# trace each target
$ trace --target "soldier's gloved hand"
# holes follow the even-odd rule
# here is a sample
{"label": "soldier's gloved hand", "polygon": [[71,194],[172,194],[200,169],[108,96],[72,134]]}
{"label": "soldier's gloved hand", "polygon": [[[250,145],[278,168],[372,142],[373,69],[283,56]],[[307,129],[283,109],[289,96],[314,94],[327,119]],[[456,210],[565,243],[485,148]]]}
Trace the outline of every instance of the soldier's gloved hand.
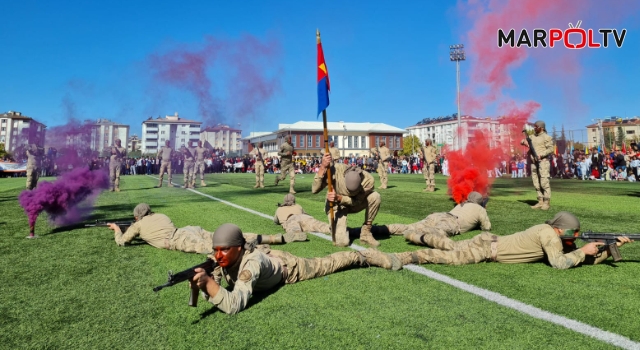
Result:
{"label": "soldier's gloved hand", "polygon": [[634,242],[629,237],[623,236],[619,236],[621,237],[617,237],[618,242],[615,244],[619,247],[623,246],[624,244]]}
{"label": "soldier's gloved hand", "polygon": [[591,242],[580,248],[585,254],[585,255],[589,255],[594,256],[598,254],[599,245],[600,246],[605,244],[602,242]]}

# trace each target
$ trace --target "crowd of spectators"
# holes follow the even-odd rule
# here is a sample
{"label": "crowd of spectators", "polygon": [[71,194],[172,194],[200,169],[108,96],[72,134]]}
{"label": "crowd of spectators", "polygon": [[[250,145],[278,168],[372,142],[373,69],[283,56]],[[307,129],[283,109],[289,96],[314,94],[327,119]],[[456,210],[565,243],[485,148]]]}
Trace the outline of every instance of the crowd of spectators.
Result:
{"label": "crowd of spectators", "polygon": [[[640,181],[640,152],[624,153],[618,150],[605,154],[594,147],[590,152],[576,151],[560,155],[550,155],[551,176],[556,178],[586,180],[611,181]],[[241,156],[228,156],[222,149],[213,149],[205,159],[205,173],[254,173],[254,159],[247,155]],[[514,155],[511,159],[502,161],[492,170],[488,171],[488,176],[493,177],[509,176],[513,178],[529,177],[532,173],[526,156]],[[140,157],[124,159],[122,169],[122,175],[145,175],[159,174],[160,162],[154,154]],[[388,173],[411,174],[420,174],[423,160],[416,156],[394,156],[389,163]],[[40,176],[56,176],[60,174],[57,149],[49,148],[42,160]],[[376,172],[378,164],[373,157],[351,155],[338,160],[344,164],[353,165],[372,173]],[[294,157],[295,171],[300,174],[317,173],[321,157]],[[108,168],[109,157],[102,157],[86,152],[78,152],[76,163],[87,164],[93,169]],[[280,173],[278,157],[266,157],[265,162],[265,172],[273,174]],[[181,152],[175,152],[172,161],[172,167],[175,174],[183,174],[184,159]],[[445,156],[438,154],[434,171],[449,176],[448,162]],[[6,155],[2,160],[6,162],[16,160]],[[11,173],[11,176],[24,176],[24,173]],[[65,164],[63,168],[70,166]]]}

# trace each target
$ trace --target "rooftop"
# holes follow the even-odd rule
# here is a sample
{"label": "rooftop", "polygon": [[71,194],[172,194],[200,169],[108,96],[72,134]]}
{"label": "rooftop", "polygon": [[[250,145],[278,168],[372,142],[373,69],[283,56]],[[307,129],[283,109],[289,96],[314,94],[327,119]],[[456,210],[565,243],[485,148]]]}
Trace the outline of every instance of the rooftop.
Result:
{"label": "rooftop", "polygon": [[[633,126],[640,125],[640,117],[635,116],[631,118],[625,118],[625,119],[618,117],[608,117],[602,120],[602,127],[629,126]],[[594,128],[598,127],[598,123],[593,123],[586,126],[588,128]]]}
{"label": "rooftop", "polygon": [[[376,132],[399,133],[405,132],[406,130],[383,123],[374,123],[366,122],[362,123],[344,122],[341,121],[337,122],[327,122],[327,128],[329,132],[342,132],[346,131],[355,132]],[[299,121],[292,124],[279,124],[278,131],[293,131],[300,130],[304,131],[311,130],[315,130],[319,131],[323,130],[323,121]]]}
{"label": "rooftop", "polygon": [[219,124],[215,126],[211,126],[207,127],[201,131],[212,132],[225,131],[238,132],[238,133],[242,131],[243,130],[232,128],[230,126],[222,124]]}
{"label": "rooftop", "polygon": [[198,125],[202,124],[202,122],[180,118],[177,112],[173,115],[168,115],[163,118],[161,117],[160,116],[154,119],[153,117],[149,117],[147,120],[143,121],[143,124],[148,123],[173,123],[184,124],[188,123],[193,124],[198,124]]}

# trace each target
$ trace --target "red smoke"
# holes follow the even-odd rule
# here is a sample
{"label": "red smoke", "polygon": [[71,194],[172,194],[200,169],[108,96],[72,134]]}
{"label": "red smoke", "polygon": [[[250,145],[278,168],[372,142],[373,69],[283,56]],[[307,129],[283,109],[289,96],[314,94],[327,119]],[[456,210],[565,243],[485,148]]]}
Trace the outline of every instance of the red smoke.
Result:
{"label": "red smoke", "polygon": [[[207,37],[204,46],[194,49],[176,48],[167,52],[149,55],[148,62],[155,81],[159,84],[186,90],[196,98],[200,115],[205,125],[214,125],[224,121],[227,114],[238,120],[252,115],[272,97],[279,87],[278,76],[273,73],[280,54],[279,42],[271,41],[262,42],[253,36],[246,35],[237,40],[229,40]],[[225,93],[212,93],[216,89]]]}
{"label": "red smoke", "polygon": [[490,148],[489,137],[488,133],[476,130],[470,139],[464,151],[455,151],[446,153],[450,177],[447,182],[449,187],[448,193],[456,203],[460,203],[465,200],[470,192],[476,191],[484,195],[488,194],[490,186],[493,182],[494,178],[489,178],[487,171],[495,168],[503,158],[503,150],[496,148]]}

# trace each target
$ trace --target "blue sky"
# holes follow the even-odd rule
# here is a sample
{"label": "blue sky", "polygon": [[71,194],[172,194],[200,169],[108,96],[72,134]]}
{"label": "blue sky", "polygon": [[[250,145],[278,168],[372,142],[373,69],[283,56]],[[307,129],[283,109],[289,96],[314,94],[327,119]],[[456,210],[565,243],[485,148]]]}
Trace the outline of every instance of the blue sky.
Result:
{"label": "blue sky", "polygon": [[[178,48],[201,48],[208,36],[233,41],[250,34],[264,42],[276,42],[280,46],[277,58],[264,67],[265,73],[276,81],[276,92],[251,115],[240,118],[223,112],[221,121],[236,126],[240,123],[245,135],[250,131],[273,131],[278,124],[314,119],[317,107],[315,30],[320,28],[332,89],[328,120],[384,122],[402,128],[412,125],[422,118],[455,113],[455,64],[448,60],[449,44],[466,43],[467,33],[474,24],[456,8],[457,1],[376,1],[294,1],[181,1],[111,1],[107,2],[73,1],[58,2],[6,1],[0,5],[3,21],[0,42],[4,54],[0,55],[0,111],[20,111],[50,126],[67,124],[69,115],[81,120],[103,118],[130,124],[134,133],[140,133],[141,122],[148,117],[178,113],[185,118],[199,120],[197,101],[192,94],[174,86],[158,87],[151,77],[147,62],[150,56]],[[544,61],[545,50],[532,53],[524,63],[511,71],[515,85],[503,93],[516,100],[535,100],[543,106],[534,117],[568,129],[582,129],[595,117],[640,115],[640,67],[637,62],[640,51],[640,14],[636,9],[621,19],[597,24],[628,30],[623,48],[579,50],[581,69],[575,87],[580,109],[570,103],[555,81],[541,76],[537,60]],[[218,89],[210,94],[220,99],[223,110],[233,109],[228,104],[239,102]],[[223,86],[234,83],[215,73],[226,70],[224,65],[210,68],[212,81]],[[470,80],[469,62],[462,62],[462,87]],[[568,18],[561,23],[575,22],[577,18]],[[493,110],[489,108],[484,116],[492,116]],[[593,22],[582,27],[597,28]]]}

